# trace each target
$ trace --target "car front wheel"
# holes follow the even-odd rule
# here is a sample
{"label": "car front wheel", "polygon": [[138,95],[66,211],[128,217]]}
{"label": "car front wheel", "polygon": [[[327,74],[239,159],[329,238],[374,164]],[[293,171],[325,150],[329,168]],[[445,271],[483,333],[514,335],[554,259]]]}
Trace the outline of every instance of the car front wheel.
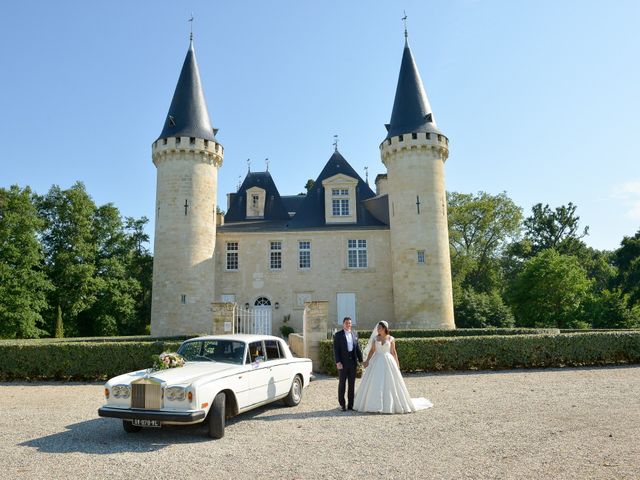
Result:
{"label": "car front wheel", "polygon": [[225,423],[225,409],[226,397],[224,393],[219,393],[213,401],[208,417],[208,433],[209,437],[217,439],[224,437]]}
{"label": "car front wheel", "polygon": [[284,403],[288,406],[292,407],[296,406],[301,402],[303,389],[302,382],[300,376],[296,376],[293,380],[289,393],[285,399],[284,398]]}
{"label": "car front wheel", "polygon": [[123,428],[125,432],[129,433],[133,433],[138,432],[142,430],[142,427],[134,425],[131,421],[127,420],[123,420]]}

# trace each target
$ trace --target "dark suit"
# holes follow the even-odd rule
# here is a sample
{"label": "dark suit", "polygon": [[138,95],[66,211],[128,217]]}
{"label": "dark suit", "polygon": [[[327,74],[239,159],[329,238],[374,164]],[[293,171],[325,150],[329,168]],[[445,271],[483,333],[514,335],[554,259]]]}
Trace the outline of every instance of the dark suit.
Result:
{"label": "dark suit", "polygon": [[353,350],[349,353],[347,340],[344,329],[334,334],[333,344],[335,360],[336,363],[342,363],[343,368],[338,370],[339,376],[338,401],[341,407],[345,409],[345,388],[348,380],[347,401],[347,408],[353,408],[356,372],[358,362],[362,362],[363,358],[361,350],[358,343],[357,333],[352,328],[351,332],[353,337]]}

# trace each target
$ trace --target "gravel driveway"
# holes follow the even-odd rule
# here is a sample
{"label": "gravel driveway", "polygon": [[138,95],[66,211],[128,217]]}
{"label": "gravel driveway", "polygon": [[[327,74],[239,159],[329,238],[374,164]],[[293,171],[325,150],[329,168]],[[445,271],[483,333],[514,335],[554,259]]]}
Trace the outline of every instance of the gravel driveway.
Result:
{"label": "gravel driveway", "polygon": [[102,403],[102,385],[70,383],[0,383],[0,475],[4,478],[124,478],[193,479],[206,478],[258,480],[273,479],[370,479],[440,478],[453,479],[640,479],[640,366],[625,367],[507,371],[497,372],[419,374],[405,376],[411,395],[431,398],[435,408],[407,415],[371,415],[337,410],[337,379],[320,376],[306,389],[302,404],[294,409],[276,404],[247,413],[229,421],[224,439],[209,440],[203,427],[172,427],[126,435],[118,420],[98,418],[97,409]]}

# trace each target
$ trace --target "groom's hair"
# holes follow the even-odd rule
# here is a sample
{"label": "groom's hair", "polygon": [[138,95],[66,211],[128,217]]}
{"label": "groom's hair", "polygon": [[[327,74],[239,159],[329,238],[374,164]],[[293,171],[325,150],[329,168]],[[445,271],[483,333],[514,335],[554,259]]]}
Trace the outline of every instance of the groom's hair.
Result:
{"label": "groom's hair", "polygon": [[344,324],[347,320],[351,320],[351,317],[347,317],[349,316],[345,317],[344,318],[342,323]]}

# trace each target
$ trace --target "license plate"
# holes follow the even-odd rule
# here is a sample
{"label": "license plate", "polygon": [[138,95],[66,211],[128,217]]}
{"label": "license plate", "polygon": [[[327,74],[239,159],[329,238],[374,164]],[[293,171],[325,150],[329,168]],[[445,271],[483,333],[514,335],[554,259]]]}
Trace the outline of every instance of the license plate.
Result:
{"label": "license plate", "polygon": [[131,423],[135,426],[151,428],[160,428],[161,426],[161,422],[156,420],[137,419],[133,419]]}

